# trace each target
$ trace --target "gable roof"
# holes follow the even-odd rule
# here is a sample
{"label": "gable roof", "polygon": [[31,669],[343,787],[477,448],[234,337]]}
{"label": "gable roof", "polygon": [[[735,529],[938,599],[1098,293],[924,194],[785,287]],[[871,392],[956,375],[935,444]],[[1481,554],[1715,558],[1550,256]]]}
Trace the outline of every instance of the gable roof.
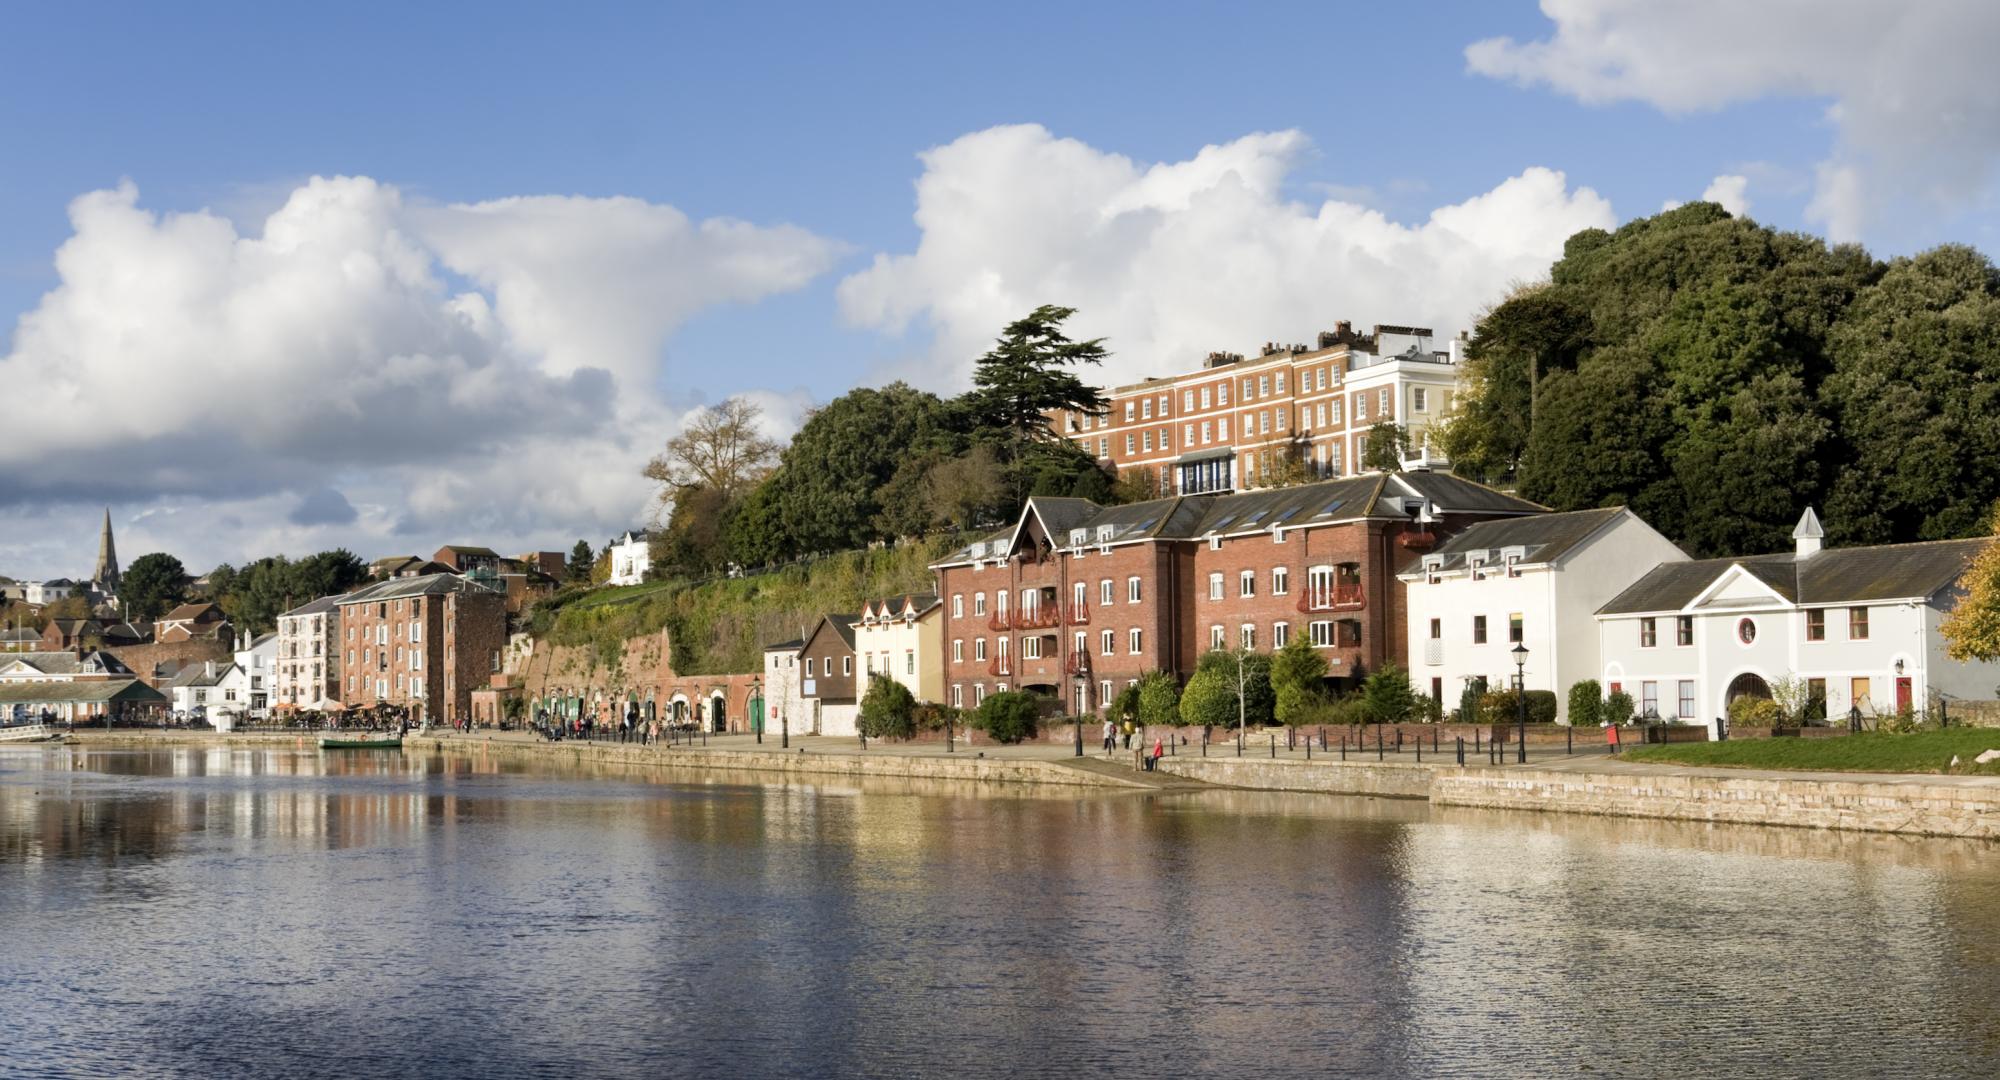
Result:
{"label": "gable roof", "polygon": [[335,610],[346,594],[337,594],[316,599],[298,607],[282,613],[282,617],[293,617],[327,613]]}
{"label": "gable roof", "polygon": [[[1623,506],[1525,516],[1479,522],[1451,537],[1435,549],[1432,555],[1442,557],[1439,569],[1452,570],[1464,567],[1469,553],[1518,547],[1524,549],[1522,564],[1546,564],[1554,562],[1627,513]],[[1412,571],[1422,577],[1422,569]]]}
{"label": "gable roof", "polygon": [[96,650],[83,655],[67,651],[29,651],[0,654],[0,670],[4,670],[19,662],[45,675],[97,675],[130,676],[134,674],[129,667],[112,654]]}
{"label": "gable roof", "polygon": [[1902,544],[1825,549],[1801,559],[1786,553],[1661,564],[1600,608],[1599,614],[1626,614],[1680,610],[1695,600],[1730,569],[1738,567],[1798,607],[1929,598],[1957,580],[1988,539],[1976,538]]}
{"label": "gable roof", "polygon": [[854,650],[855,642],[854,624],[861,618],[858,614],[828,614],[822,617],[821,625],[816,627],[801,644],[801,647],[818,637],[820,630],[830,624],[831,628],[850,652]]}
{"label": "gable roof", "polygon": [[163,616],[159,621],[164,622],[187,621],[196,620],[212,613],[219,618],[223,616],[221,609],[213,602],[199,601],[181,604]]}
{"label": "gable roof", "polygon": [[496,551],[486,547],[448,544],[440,547],[439,552],[451,552],[462,555],[486,556],[496,558],[500,557]]}
{"label": "gable roof", "polygon": [[122,679],[93,682],[28,682],[0,683],[0,704],[85,704],[127,702],[165,703],[167,696],[135,679]]}
{"label": "gable roof", "polygon": [[473,592],[492,593],[500,591],[493,587],[477,583],[472,579],[448,573],[404,578],[394,578],[367,586],[334,599],[336,606],[343,607],[365,602],[374,602],[418,596],[443,595],[454,593],[464,594]]}
{"label": "gable roof", "polygon": [[[1444,472],[1420,472],[1403,474],[1375,473],[1309,484],[1223,495],[1182,495],[1105,508],[1087,500],[1032,497],[1014,525],[955,551],[932,565],[938,567],[972,561],[975,544],[991,559],[1006,554],[1030,512],[1039,514],[1055,546],[1072,547],[1070,531],[1084,529],[1084,545],[1100,543],[1099,532],[1109,527],[1111,543],[1139,540],[1190,540],[1213,535],[1239,535],[1268,530],[1275,525],[1290,529],[1365,518],[1410,519],[1418,503],[1429,502],[1440,513],[1541,515],[1547,508]],[[997,555],[991,546],[995,539],[1004,543]]]}
{"label": "gable roof", "polygon": [[764,652],[796,652],[802,649],[806,640],[802,638],[768,644],[763,647]]}

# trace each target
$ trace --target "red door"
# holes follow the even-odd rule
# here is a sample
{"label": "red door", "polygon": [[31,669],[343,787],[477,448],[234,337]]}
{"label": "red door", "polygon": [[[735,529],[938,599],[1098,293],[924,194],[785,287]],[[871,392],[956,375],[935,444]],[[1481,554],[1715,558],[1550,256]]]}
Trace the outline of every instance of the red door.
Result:
{"label": "red door", "polygon": [[1896,682],[1896,708],[1899,713],[1904,713],[1912,710],[1912,680],[1908,677],[1897,677]]}

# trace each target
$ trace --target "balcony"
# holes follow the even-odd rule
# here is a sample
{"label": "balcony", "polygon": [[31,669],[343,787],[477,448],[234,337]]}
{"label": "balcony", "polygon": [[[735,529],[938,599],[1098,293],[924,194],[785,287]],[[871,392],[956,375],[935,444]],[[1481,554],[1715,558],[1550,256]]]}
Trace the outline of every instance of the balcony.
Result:
{"label": "balcony", "polygon": [[1405,532],[1400,537],[1401,544],[1408,550],[1421,552],[1430,550],[1436,544],[1436,535],[1427,529]]}
{"label": "balcony", "polygon": [[1365,605],[1365,595],[1360,582],[1334,584],[1323,588],[1308,588],[1301,595],[1296,609],[1303,613],[1361,608]]}
{"label": "balcony", "polygon": [[1073,603],[1069,616],[1069,620],[1072,625],[1088,625],[1090,621],[1090,615],[1088,603]]}
{"label": "balcony", "polygon": [[1014,618],[1013,628],[1019,630],[1042,629],[1053,628],[1060,625],[1062,620],[1060,610],[1053,605],[1024,609],[1017,612]]}
{"label": "balcony", "polygon": [[987,670],[989,675],[996,677],[1008,677],[1012,676],[1011,661],[1009,655],[1004,653],[995,657],[988,665]]}
{"label": "balcony", "polygon": [[1092,670],[1090,655],[1086,652],[1072,652],[1065,663],[1065,672],[1072,676],[1089,676]]}
{"label": "balcony", "polygon": [[995,632],[1005,632],[1011,629],[1007,611],[1003,609],[997,609],[989,618],[987,625],[988,629]]}

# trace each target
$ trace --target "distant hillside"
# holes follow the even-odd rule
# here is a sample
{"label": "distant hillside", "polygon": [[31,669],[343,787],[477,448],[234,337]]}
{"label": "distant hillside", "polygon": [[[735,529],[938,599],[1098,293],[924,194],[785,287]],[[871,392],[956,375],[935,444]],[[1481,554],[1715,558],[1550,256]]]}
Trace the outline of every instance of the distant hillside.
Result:
{"label": "distant hillside", "polygon": [[824,613],[854,613],[866,599],[930,591],[935,583],[927,565],[962,542],[957,536],[945,536],[886,549],[846,552],[754,576],[700,581],[668,580],[627,587],[563,593],[535,607],[529,618],[529,633],[554,645],[590,648],[595,662],[612,668],[620,664],[626,639],[669,631],[674,671],[685,676],[761,670],[763,645],[807,634]]}

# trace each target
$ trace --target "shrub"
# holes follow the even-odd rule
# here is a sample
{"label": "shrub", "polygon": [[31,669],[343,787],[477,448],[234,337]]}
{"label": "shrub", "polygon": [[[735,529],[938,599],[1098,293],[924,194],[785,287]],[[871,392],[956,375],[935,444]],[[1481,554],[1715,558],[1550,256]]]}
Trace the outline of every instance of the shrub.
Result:
{"label": "shrub", "polygon": [[1140,682],[1131,682],[1119,691],[1108,704],[1109,717],[1120,722],[1138,719],[1140,711]]}
{"label": "shrub", "polygon": [[1571,725],[1594,727],[1599,725],[1604,711],[1601,687],[1597,681],[1586,679],[1573,684],[1568,692],[1568,720]]}
{"label": "shrub", "polygon": [[911,738],[916,732],[916,702],[908,689],[892,678],[880,677],[872,681],[860,704],[858,720],[861,731],[870,737],[902,740]]}
{"label": "shrub", "polygon": [[1783,711],[1777,703],[1769,699],[1745,696],[1730,702],[1727,710],[1730,727],[1783,727],[1785,718]]}
{"label": "shrub", "polygon": [[1397,723],[1405,721],[1417,715],[1418,703],[1416,692],[1409,682],[1406,672],[1399,666],[1391,663],[1369,676],[1363,684],[1362,694],[1368,720],[1377,723]]}
{"label": "shrub", "polygon": [[1136,685],[1127,688],[1136,691],[1136,705],[1135,714],[1137,721],[1146,726],[1173,726],[1180,722],[1179,704],[1180,700],[1180,689],[1174,677],[1164,672],[1154,671],[1143,676]]}
{"label": "shrub", "polygon": [[947,705],[931,703],[920,703],[915,708],[913,714],[913,725],[916,731],[943,731],[948,717],[955,727],[964,727],[964,721],[959,710],[954,709]]}
{"label": "shrub", "polygon": [[1306,709],[1320,693],[1328,667],[1325,657],[1301,635],[1292,639],[1272,656],[1270,664],[1270,678],[1274,693],[1274,716],[1280,723],[1296,726],[1304,723]]}
{"label": "shrub", "polygon": [[1634,714],[1634,700],[1630,694],[1621,690],[1614,690],[1606,697],[1601,717],[1601,723],[1618,726],[1629,724]]}
{"label": "shrub", "polygon": [[1034,737],[1038,730],[1039,702],[1031,695],[1017,691],[997,692],[986,697],[976,711],[977,724],[996,742],[1009,745]]}

